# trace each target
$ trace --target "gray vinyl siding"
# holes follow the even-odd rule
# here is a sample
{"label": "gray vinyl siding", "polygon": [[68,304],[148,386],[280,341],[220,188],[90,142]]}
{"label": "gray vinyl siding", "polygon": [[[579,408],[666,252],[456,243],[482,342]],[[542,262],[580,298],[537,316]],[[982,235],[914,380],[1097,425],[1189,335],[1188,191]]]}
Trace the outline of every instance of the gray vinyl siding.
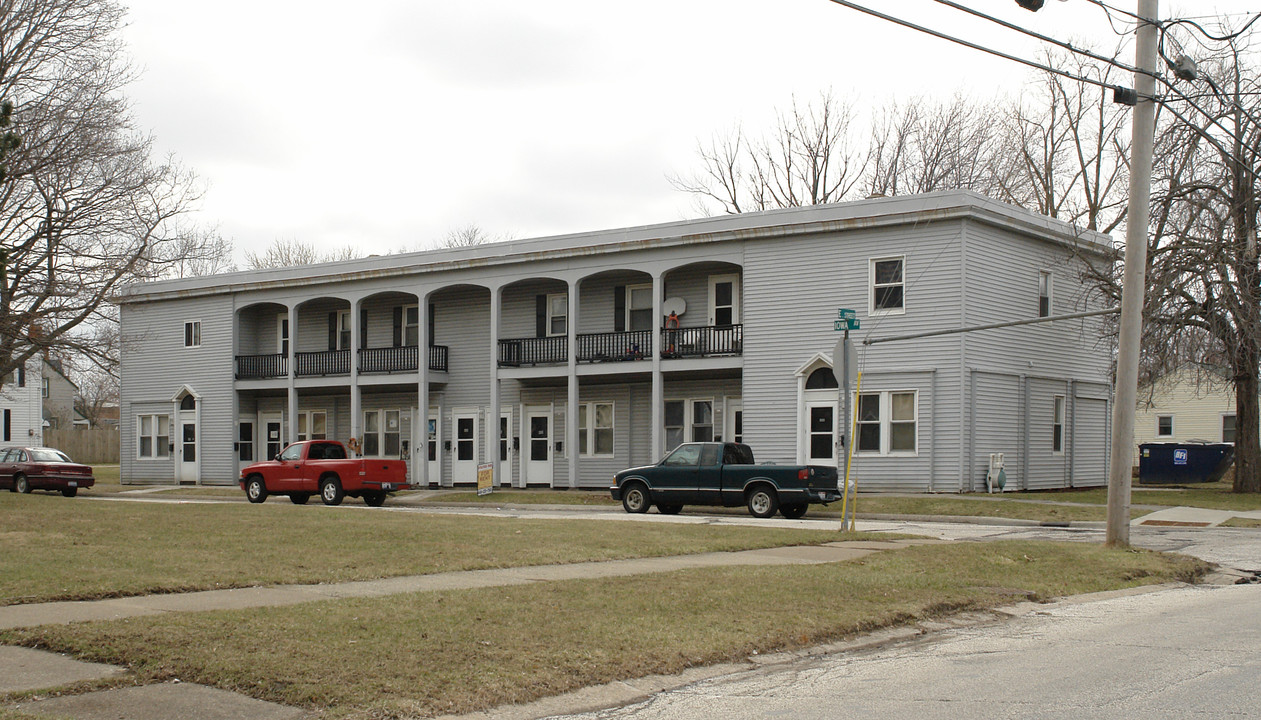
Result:
{"label": "gray vinyl siding", "polygon": [[568,290],[566,284],[556,280],[536,279],[516,283],[504,289],[501,300],[501,326],[500,339],[521,338],[532,338],[537,336],[536,318],[537,314],[536,298],[540,295],[565,294]]}
{"label": "gray vinyl siding", "polygon": [[[969,220],[967,224],[967,250],[966,325],[971,326],[1037,318],[1038,308],[1038,278],[1041,271],[1052,272],[1052,315],[1075,313],[1104,307],[1081,290],[1078,277],[1084,265],[1068,248]],[[1093,381],[1106,380],[1109,370],[1109,348],[1101,338],[1102,318],[1088,318],[973,332],[966,336],[966,365],[975,368],[1041,375],[1050,374]]]}
{"label": "gray vinyl siding", "polygon": [[[832,329],[838,307],[854,308],[862,328],[850,334],[857,346],[860,368],[871,374],[935,370],[915,380],[921,393],[921,415],[957,429],[955,433],[939,432],[933,437],[936,477],[934,488],[948,489],[958,485],[960,442],[957,420],[961,399],[958,338],[950,336],[863,346],[861,340],[930,331],[954,324],[959,305],[961,223],[954,221],[885,229],[856,230],[796,238],[793,242],[759,241],[745,244],[743,280],[745,440],[762,455],[795,458],[799,431],[796,370],[820,352],[830,357],[840,334]],[[869,259],[905,254],[905,314],[872,317],[869,313]],[[923,469],[904,474],[889,469],[894,464],[881,462],[858,471],[859,482],[868,481],[876,488],[909,486],[928,489],[929,479]]]}
{"label": "gray vinyl siding", "polygon": [[972,460],[963,485],[964,490],[985,491],[990,454],[1002,452],[1005,467],[1006,489],[1014,490],[1022,488],[1025,480],[1022,471],[1023,466],[1024,410],[1021,376],[976,371],[971,377],[975,401],[972,424]]}
{"label": "gray vinyl siding", "polygon": [[849,475],[862,492],[901,491],[905,492],[954,491],[958,489],[955,479],[957,471],[954,466],[944,463],[937,446],[942,438],[935,410],[937,398],[933,386],[934,373],[930,371],[912,372],[882,372],[872,371],[863,373],[861,393],[916,391],[918,410],[916,449],[915,455],[895,454],[853,453]]}
{"label": "gray vinyl siding", "polygon": [[[232,418],[234,363],[232,353],[234,316],[231,296],[214,296],[160,303],[121,306],[123,341],[121,345],[120,398],[120,458],[122,478],[132,481],[171,481],[174,477],[174,459],[139,461],[136,457],[136,415],[159,412],[174,416],[175,406],[171,399],[186,385],[200,397],[199,470],[201,483],[231,483],[237,476],[236,458],[232,451],[236,430]],[[201,346],[194,348],[184,348],[184,322],[201,321]]]}
{"label": "gray vinyl siding", "polygon": [[1073,488],[1107,486],[1110,447],[1109,438],[1111,404],[1104,394],[1106,390],[1102,387],[1082,386],[1077,389],[1074,402],[1074,416],[1072,432],[1073,444],[1073,463],[1072,484]]}
{"label": "gray vinyl siding", "polygon": [[[1028,379],[1030,400],[1028,415],[1028,462],[1029,468],[1026,489],[1033,490],[1068,488],[1069,478],[1067,464],[1071,439],[1070,434],[1070,390],[1068,381],[1034,377]],[[1063,431],[1063,450],[1055,453],[1053,444],[1054,422],[1054,400],[1056,396],[1065,398],[1065,423]]]}

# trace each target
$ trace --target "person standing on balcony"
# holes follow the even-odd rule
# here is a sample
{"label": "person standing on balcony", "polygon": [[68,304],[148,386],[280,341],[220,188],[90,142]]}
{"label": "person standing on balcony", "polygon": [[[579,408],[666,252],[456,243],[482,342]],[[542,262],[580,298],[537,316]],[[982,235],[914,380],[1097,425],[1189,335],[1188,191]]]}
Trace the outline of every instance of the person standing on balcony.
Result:
{"label": "person standing on balcony", "polygon": [[676,356],[676,351],[677,333],[679,326],[679,319],[676,311],[672,310],[666,318],[665,326],[667,331],[667,356],[672,357]]}

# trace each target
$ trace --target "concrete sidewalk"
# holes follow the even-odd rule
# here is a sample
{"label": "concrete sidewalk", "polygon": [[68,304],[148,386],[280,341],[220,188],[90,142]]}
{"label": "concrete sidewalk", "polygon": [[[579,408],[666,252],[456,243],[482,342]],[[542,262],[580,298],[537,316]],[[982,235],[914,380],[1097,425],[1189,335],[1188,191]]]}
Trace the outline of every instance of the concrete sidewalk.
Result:
{"label": "concrete sidewalk", "polygon": [[[616,577],[716,566],[821,564],[857,559],[877,552],[940,540],[902,540],[837,543],[665,557],[443,573],[321,585],[289,585],[135,597],[83,602],[57,602],[0,607],[0,629],[127,618],[168,613],[270,607],[341,598],[378,597],[407,593],[519,585],[562,580]],[[38,699],[9,706],[21,712],[87,720],[103,720],[193,717],[203,720],[286,720],[302,716],[305,711],[190,683],[175,683],[138,687],[127,687]],[[48,689],[124,676],[124,668],[78,661],[54,653],[0,645],[0,694]]]}

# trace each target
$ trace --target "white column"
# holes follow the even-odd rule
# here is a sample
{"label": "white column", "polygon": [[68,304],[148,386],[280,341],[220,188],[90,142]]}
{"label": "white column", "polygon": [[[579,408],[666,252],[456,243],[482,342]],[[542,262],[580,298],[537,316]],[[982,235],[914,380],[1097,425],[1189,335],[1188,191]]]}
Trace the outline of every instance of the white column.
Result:
{"label": "white column", "polygon": [[289,349],[287,361],[288,376],[287,419],[286,425],[288,434],[287,441],[294,442],[297,437],[298,396],[296,386],[296,348],[299,338],[297,332],[298,325],[297,304],[290,304],[288,308],[289,318]]}
{"label": "white column", "polygon": [[418,363],[417,416],[414,420],[418,428],[419,448],[413,448],[412,461],[419,463],[419,472],[415,474],[421,486],[426,486],[438,478],[429,479],[428,451],[429,369],[430,347],[433,340],[429,335],[428,310],[429,297],[427,293],[417,292],[418,302]]}
{"label": "white column", "polygon": [[361,435],[362,409],[361,389],[358,383],[358,364],[360,336],[360,306],[362,299],[351,302],[350,319],[351,327],[350,362],[350,436],[362,440]]}
{"label": "white column", "polygon": [[500,439],[499,433],[501,410],[499,369],[498,362],[498,346],[501,305],[501,287],[493,287],[490,291],[490,396],[490,409],[487,417],[486,428],[487,426],[484,461],[492,464],[492,487],[496,487],[503,479],[497,476],[499,468],[498,450]]}
{"label": "white column", "polygon": [[579,282],[570,280],[568,292],[567,341],[568,370],[567,377],[568,384],[567,392],[565,446],[568,452],[568,485],[572,488],[578,487],[578,459],[579,455],[578,438],[578,419],[579,385],[576,370],[576,333],[578,322],[578,302]]}
{"label": "white column", "polygon": [[650,461],[655,462],[664,455],[664,399],[663,380],[661,368],[661,325],[664,283],[663,276],[655,272],[652,277],[652,305],[654,312],[652,323],[652,332],[650,345],[652,369],[651,374],[651,400],[652,444]]}

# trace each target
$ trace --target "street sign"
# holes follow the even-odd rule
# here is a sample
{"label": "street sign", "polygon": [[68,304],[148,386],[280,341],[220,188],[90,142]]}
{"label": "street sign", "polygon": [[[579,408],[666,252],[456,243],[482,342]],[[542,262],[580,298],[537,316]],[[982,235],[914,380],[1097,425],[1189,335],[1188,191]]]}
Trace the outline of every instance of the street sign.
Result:
{"label": "street sign", "polygon": [[845,320],[851,320],[856,317],[856,313],[853,309],[848,309],[840,308],[837,315],[838,319]]}
{"label": "street sign", "polygon": [[843,319],[834,321],[834,331],[855,330],[860,329],[860,324],[858,320],[853,318]]}

